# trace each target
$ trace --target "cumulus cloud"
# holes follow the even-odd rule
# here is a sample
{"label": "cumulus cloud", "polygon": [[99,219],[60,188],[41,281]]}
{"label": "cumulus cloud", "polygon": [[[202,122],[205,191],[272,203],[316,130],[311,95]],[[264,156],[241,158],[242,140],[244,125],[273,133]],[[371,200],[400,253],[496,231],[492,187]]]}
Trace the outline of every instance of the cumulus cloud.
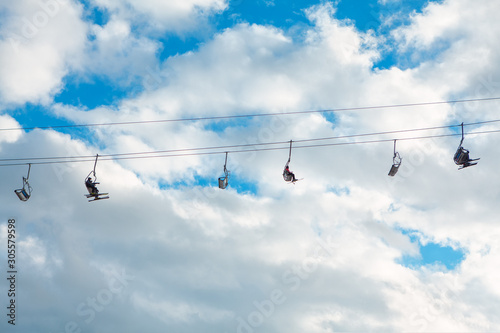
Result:
{"label": "cumulus cloud", "polygon": [[499,3],[488,1],[471,9],[466,1],[446,1],[442,3],[430,3],[421,14],[414,14],[410,25],[396,29],[393,33],[400,46],[400,51],[409,56],[417,63],[429,71],[422,71],[431,76],[433,71],[442,76],[442,80],[448,82],[454,82],[456,90],[466,89],[470,91],[476,88],[467,85],[472,83],[477,86],[476,93],[480,91],[482,95],[494,94],[493,88],[498,91],[498,87],[489,85],[485,87],[480,87],[482,83],[490,81],[498,81],[498,67],[493,65],[498,58],[500,52],[499,47],[491,43],[499,28],[494,18],[489,13],[498,11]]}
{"label": "cumulus cloud", "polygon": [[15,130],[16,128],[20,128],[20,126],[18,122],[12,117],[7,115],[2,115],[1,117],[0,115],[0,120],[3,129],[12,129],[10,130],[5,130],[0,132],[0,146],[1,148],[1,144],[5,142],[8,143],[16,142],[22,135],[22,131],[20,130]]}
{"label": "cumulus cloud", "polygon": [[111,1],[107,0],[94,0],[93,3],[99,7],[115,13],[124,19],[146,25],[147,29],[160,30],[188,31],[192,29],[197,29],[202,21],[209,15],[223,11],[227,6],[226,0],[191,0],[179,1],[169,0],[165,1],[151,0],[142,1],[136,0]]}
{"label": "cumulus cloud", "polygon": [[3,105],[10,104],[22,104],[27,102],[38,103],[49,103],[52,96],[62,88],[62,79],[71,70],[79,67],[82,53],[86,44],[87,26],[81,19],[81,5],[73,2],[60,0],[44,1],[26,0],[6,3],[3,8],[7,14],[2,23],[2,38],[0,42],[0,97]]}
{"label": "cumulus cloud", "polygon": [[160,48],[160,44],[146,37],[137,36],[132,30],[130,23],[114,16],[103,26],[95,24],[90,27],[91,41],[88,46],[88,50],[85,54],[85,64],[79,74],[88,79],[96,75],[107,77],[113,84],[124,85],[130,85],[136,81],[150,70],[157,66],[156,54]]}

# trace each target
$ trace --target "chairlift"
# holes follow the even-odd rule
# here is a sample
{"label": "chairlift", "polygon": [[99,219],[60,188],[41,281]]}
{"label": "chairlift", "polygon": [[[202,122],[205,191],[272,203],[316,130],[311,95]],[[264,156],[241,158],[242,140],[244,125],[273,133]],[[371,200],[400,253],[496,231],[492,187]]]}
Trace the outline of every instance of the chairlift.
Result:
{"label": "chairlift", "polygon": [[227,185],[228,187],[229,172],[226,167],[227,166],[227,162],[228,152],[226,152],[225,162],[224,167],[224,177],[219,177],[218,180],[218,185],[220,189],[226,189]]}
{"label": "chairlift", "polygon": [[23,177],[23,188],[21,189],[17,189],[14,191],[21,201],[27,201],[30,197],[32,192],[32,188],[29,183],[28,181],[30,173],[31,165],[32,164],[28,164],[29,166],[27,177]]}
{"label": "chairlift", "polygon": [[284,168],[283,174],[283,178],[286,182],[290,183],[294,183],[299,180],[302,180],[300,179],[296,179],[295,175],[289,168],[289,164],[291,160],[292,142],[292,140],[290,140],[289,157],[287,162]]}
{"label": "chairlift", "polygon": [[98,158],[98,154],[97,153],[94,168],[88,175],[85,179],[85,184],[87,189],[89,193],[88,195],[84,195],[90,200],[87,201],[91,202],[99,200],[108,199],[109,199],[108,193],[99,193],[99,191],[96,186],[100,182],[97,182],[97,177],[95,171]]}
{"label": "chairlift", "polygon": [[459,147],[458,147],[453,159],[456,165],[459,165],[459,170],[463,169],[467,167],[473,166],[477,164],[477,162],[473,163],[470,162],[478,161],[479,159],[480,158],[474,159],[470,159],[469,154],[469,150],[466,149],[462,147],[462,146],[464,139],[464,134],[463,123],[461,124],[462,130],[462,136]]}
{"label": "chairlift", "polygon": [[399,152],[396,151],[396,141],[398,140],[394,140],[394,149],[393,164],[388,174],[388,175],[392,177],[396,175],[401,164],[402,160],[401,156],[400,156]]}

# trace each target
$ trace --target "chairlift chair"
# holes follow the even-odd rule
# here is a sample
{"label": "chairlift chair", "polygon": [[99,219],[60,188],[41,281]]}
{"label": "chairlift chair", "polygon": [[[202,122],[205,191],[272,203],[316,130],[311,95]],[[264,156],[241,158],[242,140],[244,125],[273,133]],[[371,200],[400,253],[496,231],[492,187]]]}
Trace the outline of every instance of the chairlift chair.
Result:
{"label": "chairlift chair", "polygon": [[284,168],[283,173],[283,178],[286,182],[290,183],[294,183],[299,180],[297,178],[296,180],[295,174],[289,170],[289,164],[291,160],[292,142],[292,140],[290,140],[289,158]]}
{"label": "chairlift chair", "polygon": [[402,160],[401,156],[400,156],[399,152],[396,151],[396,140],[394,140],[394,149],[393,164],[388,174],[388,175],[392,177],[396,175],[401,164]]}
{"label": "chairlift chair", "polygon": [[477,161],[481,158],[474,159],[470,159],[469,154],[469,150],[466,149],[462,147],[463,142],[464,140],[464,136],[463,123],[461,124],[462,130],[462,138],[453,159],[456,165],[459,165],[459,170],[463,169],[467,167],[473,166],[477,164]]}
{"label": "chairlift chair", "polygon": [[14,191],[21,201],[27,201],[30,197],[32,192],[32,188],[29,183],[28,181],[30,173],[31,165],[32,164],[28,164],[29,166],[27,177],[23,177],[23,186],[21,189],[17,189]]}
{"label": "chairlift chair", "polygon": [[99,191],[96,186],[97,185],[101,183],[97,182],[97,177],[95,171],[98,157],[97,153],[94,168],[90,173],[89,173],[85,179],[85,184],[87,189],[89,193],[88,195],[84,195],[90,200],[87,201],[91,202],[99,200],[108,199],[109,199],[108,193],[99,193]]}
{"label": "chairlift chair", "polygon": [[219,177],[218,180],[218,185],[220,189],[226,189],[227,185],[228,187],[229,172],[226,167],[227,165],[227,160],[228,152],[226,152],[226,155],[224,167],[224,177]]}

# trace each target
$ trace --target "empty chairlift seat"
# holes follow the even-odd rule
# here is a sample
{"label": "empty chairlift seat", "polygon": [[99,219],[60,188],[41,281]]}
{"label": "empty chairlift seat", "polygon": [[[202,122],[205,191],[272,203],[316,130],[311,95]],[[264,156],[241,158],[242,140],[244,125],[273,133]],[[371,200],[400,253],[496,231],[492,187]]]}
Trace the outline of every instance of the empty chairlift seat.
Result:
{"label": "empty chairlift seat", "polygon": [[31,197],[32,189],[28,181],[30,173],[31,165],[30,163],[29,166],[27,177],[23,177],[23,186],[21,189],[17,189],[14,191],[21,201],[27,201]]}
{"label": "empty chairlift seat", "polygon": [[224,167],[224,176],[218,178],[218,185],[220,189],[226,189],[228,185],[229,173],[229,172],[226,167],[227,165],[227,160],[228,152],[226,152],[225,162]]}
{"label": "empty chairlift seat", "polygon": [[396,140],[394,140],[394,149],[393,164],[388,174],[388,175],[392,177],[396,175],[401,164],[402,160],[399,153],[397,152],[396,151]]}
{"label": "empty chairlift seat", "polygon": [[15,192],[21,201],[27,201],[30,197],[31,196],[25,188],[21,188],[23,189],[16,189]]}

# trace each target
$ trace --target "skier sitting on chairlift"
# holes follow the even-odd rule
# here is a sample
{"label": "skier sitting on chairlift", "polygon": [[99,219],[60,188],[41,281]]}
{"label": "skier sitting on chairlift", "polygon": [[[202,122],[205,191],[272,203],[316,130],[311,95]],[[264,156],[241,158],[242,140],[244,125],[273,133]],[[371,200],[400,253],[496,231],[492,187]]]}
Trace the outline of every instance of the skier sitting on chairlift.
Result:
{"label": "skier sitting on chairlift", "polygon": [[92,202],[104,199],[109,199],[108,193],[99,193],[99,192],[96,186],[100,182],[97,182],[97,177],[95,171],[99,155],[97,153],[96,158],[94,165],[94,169],[89,173],[85,179],[85,185],[89,194],[85,195],[90,203],[91,202]]}
{"label": "skier sitting on chairlift", "polygon": [[86,181],[85,184],[89,193],[89,194],[93,195],[97,195],[99,191],[95,185],[96,183],[95,184],[90,176],[89,176]]}
{"label": "skier sitting on chairlift", "polygon": [[289,170],[289,166],[287,164],[284,171],[285,175],[285,177],[287,181],[296,182],[297,180],[294,174],[294,173]]}

